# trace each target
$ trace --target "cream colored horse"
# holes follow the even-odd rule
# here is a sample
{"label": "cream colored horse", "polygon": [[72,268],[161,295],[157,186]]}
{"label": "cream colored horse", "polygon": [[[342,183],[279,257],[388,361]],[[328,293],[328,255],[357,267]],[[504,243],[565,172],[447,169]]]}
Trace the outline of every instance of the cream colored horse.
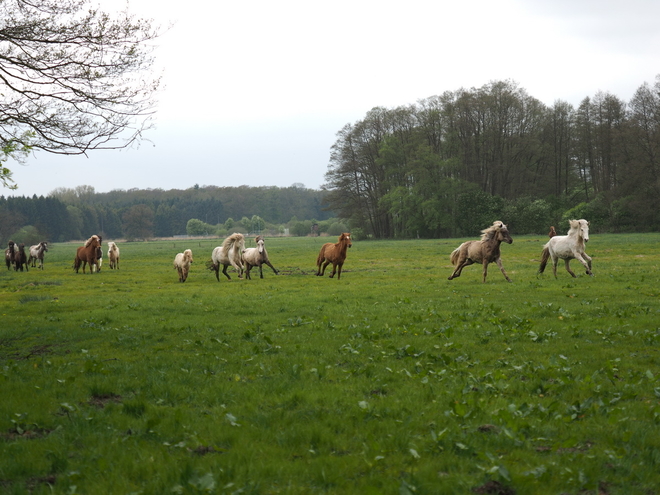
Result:
{"label": "cream colored horse", "polygon": [[270,262],[265,246],[265,242],[263,236],[259,235],[255,239],[257,247],[253,248],[248,248],[243,251],[243,258],[246,274],[246,279],[251,279],[250,274],[251,267],[259,267],[260,278],[264,278],[263,276],[262,265],[266,264],[273,270],[276,275],[279,273]]}
{"label": "cream colored horse", "polygon": [[545,244],[542,253],[542,257],[538,274],[543,273],[549,259],[552,259],[554,276],[557,277],[557,266],[559,258],[564,260],[566,269],[572,277],[576,278],[575,274],[570,268],[569,263],[571,259],[576,259],[585,267],[587,275],[594,276],[591,270],[592,260],[585,252],[585,245],[589,239],[589,222],[583,218],[579,220],[569,220],[570,228],[568,234],[563,236],[554,236]]}
{"label": "cream colored horse", "polygon": [[219,281],[219,266],[223,265],[222,273],[231,281],[231,278],[226,271],[229,265],[233,266],[238,273],[239,278],[242,278],[244,268],[242,260],[242,254],[245,248],[245,240],[243,234],[238,233],[234,233],[223,241],[222,245],[215,248],[212,253],[212,261],[207,267],[215,272],[217,280]]}
{"label": "cream colored horse", "polygon": [[179,282],[185,282],[188,276],[190,266],[193,262],[193,257],[192,252],[189,248],[182,253],[177,254],[174,260],[174,268],[177,269],[179,276]]}

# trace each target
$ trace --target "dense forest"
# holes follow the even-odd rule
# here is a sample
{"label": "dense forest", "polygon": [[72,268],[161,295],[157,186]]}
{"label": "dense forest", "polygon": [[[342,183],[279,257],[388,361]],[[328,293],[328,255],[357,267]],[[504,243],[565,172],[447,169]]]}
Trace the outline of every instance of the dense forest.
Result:
{"label": "dense forest", "polygon": [[447,92],[404,107],[371,109],[362,120],[341,129],[332,148],[325,188],[329,189],[328,205],[357,231],[379,238],[473,236],[497,219],[504,221],[513,233],[543,233],[556,224],[559,232],[566,232],[568,218],[587,218],[595,232],[648,231],[660,228],[660,75],[654,85],[642,84],[628,103],[609,93],[598,92],[594,97],[585,97],[577,108],[561,100],[548,107],[509,80],[492,82],[480,88]]}
{"label": "dense forest", "polygon": [[323,209],[324,191],[306,189],[301,184],[285,188],[269,187],[221,187],[197,185],[187,190],[117,190],[106,193],[96,193],[93,187],[60,188],[53,191],[46,197],[0,197],[0,242],[4,245],[11,238],[17,242],[33,243],[39,240],[61,241],[85,239],[94,233],[100,233],[106,238],[144,239],[182,235],[223,235],[231,231],[284,233],[286,228],[293,235],[305,235],[319,228],[334,232],[347,228],[331,218],[332,213]]}
{"label": "dense forest", "polygon": [[505,221],[513,234],[544,233],[554,224],[559,232],[566,232],[568,218],[588,218],[593,232],[651,231],[660,229],[660,75],[653,86],[644,82],[627,103],[612,94],[599,92],[594,97],[585,97],[577,108],[559,99],[549,108],[512,81],[494,81],[482,87],[447,92],[404,107],[371,109],[362,120],[339,129],[330,157],[325,186],[320,192],[297,184],[287,188],[195,186],[185,190],[136,189],[97,193],[89,186],[56,189],[46,197],[0,197],[0,242],[5,243],[10,237],[27,242],[39,240],[64,241],[101,233],[107,238],[142,239],[180,235],[223,235],[233,231],[302,234],[326,232],[333,235],[350,228],[355,237],[392,238],[474,236],[497,219]]}

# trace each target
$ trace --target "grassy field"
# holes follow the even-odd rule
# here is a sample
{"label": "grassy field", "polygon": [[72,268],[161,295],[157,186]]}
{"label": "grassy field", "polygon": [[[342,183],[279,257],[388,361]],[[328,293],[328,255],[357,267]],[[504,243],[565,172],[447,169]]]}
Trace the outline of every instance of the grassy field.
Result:
{"label": "grassy field", "polygon": [[[481,283],[481,266],[467,267],[460,278],[448,282],[452,268],[447,257],[461,240],[374,241],[353,243],[340,280],[314,276],[316,255],[325,238],[268,238],[266,244],[278,276],[265,267],[264,278],[219,280],[204,265],[219,240],[122,243],[120,271],[103,268],[99,274],[75,274],[71,268],[77,244],[55,244],[46,255],[45,271],[0,271],[0,493],[162,494],[166,493],[339,494],[660,494],[660,234],[628,235],[592,235],[587,251],[593,258],[593,279],[574,261],[575,280],[563,269],[536,276],[544,236],[514,237],[514,244],[502,246],[504,266],[514,283],[508,284],[495,265],[490,266],[487,283]],[[171,263],[176,253],[191,248],[195,259],[188,281],[181,285]]]}

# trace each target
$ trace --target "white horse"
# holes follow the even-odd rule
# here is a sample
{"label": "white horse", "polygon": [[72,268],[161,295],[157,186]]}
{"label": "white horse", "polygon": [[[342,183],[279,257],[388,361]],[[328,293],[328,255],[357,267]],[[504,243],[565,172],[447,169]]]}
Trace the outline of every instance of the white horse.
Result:
{"label": "white horse", "polygon": [[43,241],[36,245],[30,246],[29,253],[28,264],[31,264],[32,267],[36,267],[37,261],[39,262],[38,268],[43,270],[44,258],[44,253],[48,251],[47,245],[47,241]]}
{"label": "white horse", "polygon": [[570,229],[567,235],[561,236],[554,236],[544,245],[540,267],[538,273],[543,273],[549,259],[552,258],[554,276],[557,277],[557,264],[559,259],[565,260],[565,267],[572,277],[576,277],[575,273],[570,269],[569,264],[570,260],[577,259],[585,267],[587,275],[594,276],[591,270],[592,262],[592,258],[585,253],[585,245],[589,239],[589,222],[583,218],[579,220],[569,220]]}
{"label": "white horse", "polygon": [[179,282],[185,282],[187,278],[189,272],[190,266],[193,262],[193,257],[191,249],[186,249],[183,253],[179,253],[175,256],[174,263],[174,268],[177,269],[179,276]]}
{"label": "white horse", "polygon": [[246,274],[246,279],[251,279],[250,274],[251,267],[259,267],[260,276],[263,280],[262,264],[266,264],[273,270],[276,275],[279,273],[270,262],[265,246],[263,236],[259,235],[255,239],[257,247],[253,248],[248,248],[243,251],[243,258]]}
{"label": "white horse", "polygon": [[239,278],[242,278],[243,269],[242,254],[245,248],[245,242],[243,234],[238,233],[234,233],[223,241],[222,245],[215,248],[212,253],[212,259],[210,264],[208,264],[208,268],[214,271],[217,279],[219,282],[219,266],[223,265],[222,273],[230,280],[232,279],[227,273],[227,266],[232,265],[238,273]]}
{"label": "white horse", "polygon": [[118,246],[113,242],[111,240],[108,244],[108,256],[110,269],[119,269],[119,258],[120,254]]}

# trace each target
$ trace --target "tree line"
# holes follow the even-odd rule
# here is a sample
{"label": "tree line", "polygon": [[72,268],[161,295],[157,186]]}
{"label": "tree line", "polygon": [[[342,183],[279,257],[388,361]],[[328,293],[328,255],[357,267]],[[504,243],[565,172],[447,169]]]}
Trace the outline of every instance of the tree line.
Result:
{"label": "tree line", "polygon": [[481,87],[447,92],[398,108],[373,108],[362,120],[342,127],[332,148],[324,189],[328,189],[327,204],[356,231],[378,238],[473,236],[497,219],[504,221],[514,233],[542,233],[554,224],[563,232],[568,218],[588,218],[596,231],[647,231],[660,229],[660,79],[658,75],[654,85],[642,83],[628,103],[605,91],[583,99],[577,108],[561,100],[548,107],[511,81],[495,81]]}
{"label": "tree line", "polygon": [[4,246],[10,238],[27,243],[45,239],[58,242],[83,239],[97,233],[108,239],[116,238],[143,239],[181,235],[221,235],[234,230],[247,232],[268,230],[273,233],[283,233],[287,228],[292,235],[305,235],[319,228],[335,231],[346,227],[331,218],[333,213],[324,209],[324,191],[308,189],[301,184],[295,184],[290,187],[235,187],[195,186],[185,190],[137,189],[96,193],[93,187],[58,188],[46,196],[32,197],[18,196],[0,197],[0,241]]}

